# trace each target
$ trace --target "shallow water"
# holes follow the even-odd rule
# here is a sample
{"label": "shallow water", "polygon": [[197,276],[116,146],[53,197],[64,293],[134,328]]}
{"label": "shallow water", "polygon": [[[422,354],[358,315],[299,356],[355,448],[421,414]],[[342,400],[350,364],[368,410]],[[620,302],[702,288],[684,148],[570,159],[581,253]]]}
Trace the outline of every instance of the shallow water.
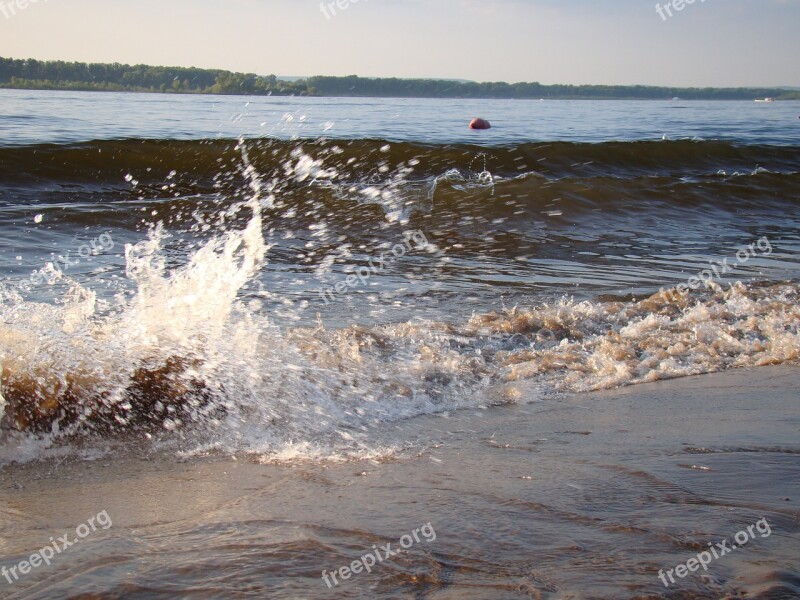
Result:
{"label": "shallow water", "polygon": [[[0,544],[9,567],[47,543],[47,536],[72,532],[96,512],[104,509],[112,526],[98,529],[53,560],[3,590],[9,598],[404,598],[687,599],[750,598],[787,600],[800,594],[797,536],[800,527],[796,401],[788,391],[797,385],[797,368],[770,367],[752,372],[739,371],[528,404],[413,419],[384,428],[384,439],[403,448],[392,460],[366,460],[350,463],[294,461],[267,465],[256,457],[234,461],[217,458],[179,462],[151,455],[78,463],[31,464],[0,472]],[[729,547],[742,530],[749,539],[742,546],[708,562],[707,567],[664,587],[659,576],[725,540]],[[416,529],[418,539],[403,553],[377,561],[374,570],[331,581],[330,574],[377,549],[399,550]]]}

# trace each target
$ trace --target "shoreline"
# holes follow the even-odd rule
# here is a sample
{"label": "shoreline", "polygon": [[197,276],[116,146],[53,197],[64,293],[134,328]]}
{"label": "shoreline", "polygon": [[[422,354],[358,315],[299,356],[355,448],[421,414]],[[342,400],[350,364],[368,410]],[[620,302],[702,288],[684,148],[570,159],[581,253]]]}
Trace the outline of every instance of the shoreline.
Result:
{"label": "shoreline", "polygon": [[[527,97],[456,96],[432,96],[416,95],[412,96],[376,95],[338,95],[316,94],[285,94],[281,93],[257,94],[193,91],[155,90],[139,90],[83,89],[76,89],[65,87],[28,87],[0,84],[0,90],[35,91],[117,93],[134,94],[146,94],[187,96],[217,96],[228,97],[267,98],[271,97],[284,98],[313,98],[320,99],[324,98],[339,99],[352,98],[398,100],[461,100],[528,101],[534,102],[547,101],[636,101],[673,102],[675,98],[630,97],[589,97],[585,96]],[[679,98],[679,102],[757,102],[761,99],[741,98]],[[787,98],[775,97],[773,102],[800,102],[800,98]]]}
{"label": "shoreline", "polygon": [[[800,370],[795,364],[674,379],[520,405],[418,417],[388,426],[385,442],[411,442],[412,448],[389,460],[336,463],[261,464],[251,456],[234,459],[105,458],[95,461],[17,465],[0,468],[0,517],[3,565],[15,564],[55,535],[73,529],[90,515],[106,510],[115,524],[7,589],[8,597],[44,598],[80,592],[132,598],[192,597],[192,590],[213,590],[224,579],[243,597],[307,598],[416,597],[433,593],[438,598],[710,598],[746,593],[752,598],[789,598],[800,593],[798,554],[800,479],[797,400]],[[710,543],[727,539],[760,519],[768,519],[772,534],[710,564],[707,572],[693,573],[665,589],[657,574],[692,559]],[[327,589],[321,577],[355,561],[376,545],[398,540],[427,524],[435,530],[436,541],[422,541],[374,568]]]}

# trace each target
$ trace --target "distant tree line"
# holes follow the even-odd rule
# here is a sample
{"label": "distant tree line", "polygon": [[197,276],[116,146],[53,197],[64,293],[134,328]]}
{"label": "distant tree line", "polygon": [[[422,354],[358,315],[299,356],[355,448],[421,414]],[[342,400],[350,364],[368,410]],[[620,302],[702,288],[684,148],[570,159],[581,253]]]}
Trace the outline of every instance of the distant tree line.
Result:
{"label": "distant tree line", "polygon": [[489,82],[483,83],[440,80],[381,78],[374,79],[355,76],[341,77],[320,76],[308,78],[308,87],[320,96],[431,97],[463,98],[530,99],[670,99],[676,97],[688,100],[700,99],[709,100],[751,100],[768,97],[784,99],[800,99],[800,93],[778,88],[679,88],[644,86],[568,85],[543,85],[539,83],[519,83]]}
{"label": "distant tree line", "polygon": [[353,75],[344,77],[319,76],[293,81],[279,80],[275,75],[261,76],[256,74],[194,68],[158,67],[143,65],[106,64],[0,58],[0,88],[124,91],[215,94],[349,96],[366,97],[479,98],[514,99],[661,99],[677,97],[687,100],[752,100],[757,98],[800,99],[800,92],[777,88],[679,88],[646,86],[556,85],[543,85],[539,83],[467,82],[427,79],[365,78]]}
{"label": "distant tree line", "polygon": [[264,76],[219,70],[173,67],[158,67],[143,65],[104,64],[55,61],[21,60],[0,57],[0,87],[12,88],[160,92],[216,94],[291,95],[308,95],[305,81],[293,82],[280,81],[274,75]]}

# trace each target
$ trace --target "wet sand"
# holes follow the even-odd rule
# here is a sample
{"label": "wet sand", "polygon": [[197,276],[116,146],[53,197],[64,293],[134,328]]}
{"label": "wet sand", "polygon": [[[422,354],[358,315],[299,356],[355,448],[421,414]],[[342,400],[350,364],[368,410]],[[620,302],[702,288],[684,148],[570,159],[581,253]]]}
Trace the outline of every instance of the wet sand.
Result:
{"label": "wet sand", "polygon": [[[105,510],[114,526],[96,531],[11,584],[0,576],[0,598],[367,598],[506,599],[517,598],[800,598],[800,367],[780,366],[694,377],[520,405],[409,419],[383,433],[386,444],[412,445],[390,460],[319,464],[262,464],[252,458],[179,459],[136,455],[91,461],[6,466],[0,470],[0,566],[12,567],[63,534],[76,538],[76,527]],[[771,526],[769,536],[757,533],[746,544],[666,588],[658,576],[763,519]],[[408,551],[376,563],[371,573],[357,573],[330,590],[322,577],[389,543],[397,551],[401,536],[419,533]],[[436,535],[422,536],[427,523]]]}

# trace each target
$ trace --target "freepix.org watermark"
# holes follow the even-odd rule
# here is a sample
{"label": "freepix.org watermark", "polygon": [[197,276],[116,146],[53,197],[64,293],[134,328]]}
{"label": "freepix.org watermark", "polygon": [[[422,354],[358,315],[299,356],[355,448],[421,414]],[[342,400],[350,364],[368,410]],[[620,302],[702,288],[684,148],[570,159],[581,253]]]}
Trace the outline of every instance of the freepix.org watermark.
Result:
{"label": "freepix.org watermark", "polygon": [[34,569],[39,567],[43,564],[49,566],[54,558],[93,533],[100,527],[105,530],[113,526],[112,520],[105,509],[76,528],[75,533],[77,537],[70,539],[69,532],[58,538],[50,537],[50,545],[44,547],[30,556],[28,560],[24,560],[12,567],[0,566],[0,574],[11,584],[19,580],[20,576],[28,575]]}
{"label": "freepix.org watermark", "polygon": [[436,540],[436,532],[430,522],[425,525],[414,530],[411,534],[402,536],[399,541],[400,549],[392,549],[392,544],[388,543],[383,546],[373,545],[372,552],[366,554],[359,559],[354,561],[348,566],[342,567],[330,573],[325,570],[322,573],[322,578],[330,589],[340,585],[337,575],[343,580],[348,580],[352,575],[364,572],[371,573],[373,567],[379,566],[382,562],[409,549],[415,544],[421,543],[420,533],[425,542],[431,543]]}
{"label": "freepix.org watermark", "polygon": [[110,233],[104,233],[99,236],[81,245],[77,250],[77,256],[73,256],[72,250],[66,252],[66,254],[57,256],[52,262],[48,263],[44,267],[33,272],[27,279],[12,285],[0,284],[0,292],[8,295],[11,290],[25,293],[30,292],[32,288],[46,282],[51,282],[55,278],[67,272],[72,268],[78,266],[82,260],[87,261],[92,257],[111,250],[116,246]]}
{"label": "freepix.org watermark", "polygon": [[734,551],[745,546],[750,541],[756,539],[756,530],[762,539],[771,536],[771,528],[765,517],[758,522],[735,534],[733,538],[736,543],[729,543],[729,539],[718,543],[708,543],[710,551],[699,552],[696,557],[688,560],[685,564],[681,564],[674,568],[666,571],[660,569],[658,575],[665,587],[676,583],[673,573],[683,580],[689,573],[697,572],[702,567],[704,571],[708,571],[708,566],[713,560],[717,560]]}
{"label": "freepix.org watermark", "polygon": [[403,243],[399,243],[393,246],[390,251],[381,254],[379,258],[369,261],[368,266],[359,267],[354,273],[347,276],[344,282],[339,282],[333,286],[320,290],[320,297],[326,306],[335,300],[337,295],[345,294],[359,285],[365,285],[371,276],[385,270],[387,266],[392,264],[412,250],[424,248],[429,245],[428,240],[421,230],[404,233],[405,239]]}
{"label": "freepix.org watermark", "polygon": [[[697,0],[672,0],[666,3],[662,6],[659,2],[655,6],[656,11],[662,19],[664,21],[673,16],[673,11],[678,12],[683,11],[686,6],[694,4]],[[707,0],[699,0],[699,2],[703,3]]]}
{"label": "freepix.org watermark", "polygon": [[29,7],[29,6],[38,2],[46,2],[50,0],[0,0],[0,12],[4,15],[6,19],[9,19],[16,15],[18,11],[22,11]]}
{"label": "freepix.org watermark", "polygon": [[369,0],[336,0],[332,2],[322,2],[320,5],[320,10],[329,21],[333,16],[337,16],[337,8],[341,11],[346,10],[352,4],[356,4],[360,1],[365,3]]}
{"label": "freepix.org watermark", "polygon": [[721,261],[711,264],[710,267],[689,278],[686,283],[681,283],[673,290],[666,290],[662,287],[660,291],[668,298],[673,299],[675,294],[682,296],[686,295],[690,289],[697,290],[703,286],[711,287],[715,280],[720,280],[725,275],[735,270],[737,266],[742,265],[758,255],[757,250],[764,256],[772,255],[773,248],[767,236],[762,238],[741,249],[735,255],[736,263],[730,263],[727,257]]}

